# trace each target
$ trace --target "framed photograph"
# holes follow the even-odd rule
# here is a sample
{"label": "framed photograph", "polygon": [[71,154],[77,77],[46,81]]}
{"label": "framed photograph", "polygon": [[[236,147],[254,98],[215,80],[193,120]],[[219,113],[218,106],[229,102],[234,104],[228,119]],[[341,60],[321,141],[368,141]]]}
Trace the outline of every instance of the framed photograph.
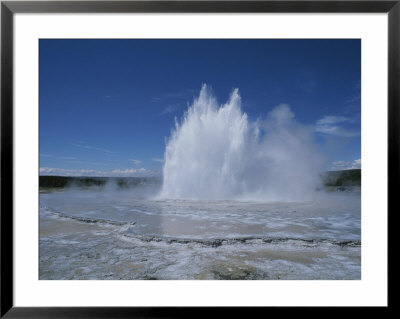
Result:
{"label": "framed photograph", "polygon": [[1,317],[182,317],[196,311],[218,313],[228,307],[378,307],[389,309],[389,283],[388,218],[395,204],[395,191],[399,185],[399,33],[400,3],[396,1],[1,1]]}

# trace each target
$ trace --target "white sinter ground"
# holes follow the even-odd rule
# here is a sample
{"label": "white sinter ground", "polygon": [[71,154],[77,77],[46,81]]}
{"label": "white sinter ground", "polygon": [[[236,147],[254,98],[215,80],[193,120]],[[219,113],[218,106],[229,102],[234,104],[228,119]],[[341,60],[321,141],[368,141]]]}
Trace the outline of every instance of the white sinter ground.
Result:
{"label": "white sinter ground", "polygon": [[305,202],[258,202],[177,200],[156,200],[134,197],[131,191],[114,191],[90,190],[68,190],[40,194],[40,279],[273,279],[360,279],[361,272],[360,211],[360,192],[343,192],[321,193],[314,200]]}

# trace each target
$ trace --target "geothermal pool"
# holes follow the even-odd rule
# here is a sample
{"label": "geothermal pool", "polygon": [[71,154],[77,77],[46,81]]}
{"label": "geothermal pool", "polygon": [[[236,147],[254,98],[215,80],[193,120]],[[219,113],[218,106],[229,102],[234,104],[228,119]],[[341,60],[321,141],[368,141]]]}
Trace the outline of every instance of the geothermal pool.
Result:
{"label": "geothermal pool", "polygon": [[320,192],[314,199],[304,202],[287,202],[178,200],[165,200],[136,196],[133,190],[115,191],[88,188],[46,192],[40,194],[40,279],[157,279],[161,280],[192,279],[274,280],[295,279],[303,280],[318,279],[361,279],[360,192]]}

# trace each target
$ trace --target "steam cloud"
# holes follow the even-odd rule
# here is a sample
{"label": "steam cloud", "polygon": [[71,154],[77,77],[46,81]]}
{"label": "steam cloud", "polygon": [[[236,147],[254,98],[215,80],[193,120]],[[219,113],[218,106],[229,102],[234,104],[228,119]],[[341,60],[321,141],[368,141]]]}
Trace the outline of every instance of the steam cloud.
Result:
{"label": "steam cloud", "polygon": [[325,157],[318,152],[312,133],[313,129],[299,123],[295,120],[295,116],[288,105],[281,104],[268,113],[265,120],[250,122],[246,113],[241,110],[241,98],[237,89],[234,90],[226,104],[219,106],[207,85],[203,85],[199,96],[189,108],[181,121],[177,121],[166,146],[163,173],[163,186],[160,194],[160,198],[215,200],[226,199],[279,201],[283,200],[290,201],[308,200],[312,197],[320,183],[319,175],[326,163]]}

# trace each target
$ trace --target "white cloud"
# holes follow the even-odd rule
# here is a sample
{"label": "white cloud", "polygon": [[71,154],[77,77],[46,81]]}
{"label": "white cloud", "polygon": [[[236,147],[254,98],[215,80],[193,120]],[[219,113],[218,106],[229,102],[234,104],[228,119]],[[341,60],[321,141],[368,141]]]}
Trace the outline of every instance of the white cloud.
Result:
{"label": "white cloud", "polygon": [[157,162],[164,163],[164,159],[162,158],[152,158],[153,161]]}
{"label": "white cloud", "polygon": [[337,123],[348,122],[352,122],[354,121],[350,119],[342,116],[326,116],[321,119],[317,121],[317,125],[335,124]]}
{"label": "white cloud", "polygon": [[340,123],[354,123],[354,120],[346,117],[340,116],[326,116],[316,122],[315,131],[316,132],[329,135],[333,135],[345,137],[352,137],[360,135],[359,131],[345,129],[338,125]]}
{"label": "white cloud", "polygon": [[361,169],[361,159],[357,159],[353,161],[337,161],[333,162],[331,166],[331,170],[340,170],[357,169]]}
{"label": "white cloud", "polygon": [[158,174],[158,172],[145,169],[146,168],[132,169],[125,169],[123,170],[119,169],[115,169],[111,171],[92,170],[84,169],[67,169],[46,167],[42,167],[39,169],[40,175],[63,176],[69,176],[76,177],[80,176],[97,177],[125,177],[148,176],[153,176]]}
{"label": "white cloud", "polygon": [[143,168],[139,168],[141,169],[124,169],[126,170],[116,169],[112,170],[113,175],[114,174],[125,175],[140,174],[147,172],[147,170]]}
{"label": "white cloud", "polygon": [[142,161],[134,159],[130,159],[130,161],[134,162],[133,163],[137,165],[142,163]]}
{"label": "white cloud", "polygon": [[70,176],[105,176],[101,174],[103,173],[103,172],[95,170],[77,169],[66,169],[56,168],[46,167],[42,167],[39,169],[40,175],[49,175]]}

